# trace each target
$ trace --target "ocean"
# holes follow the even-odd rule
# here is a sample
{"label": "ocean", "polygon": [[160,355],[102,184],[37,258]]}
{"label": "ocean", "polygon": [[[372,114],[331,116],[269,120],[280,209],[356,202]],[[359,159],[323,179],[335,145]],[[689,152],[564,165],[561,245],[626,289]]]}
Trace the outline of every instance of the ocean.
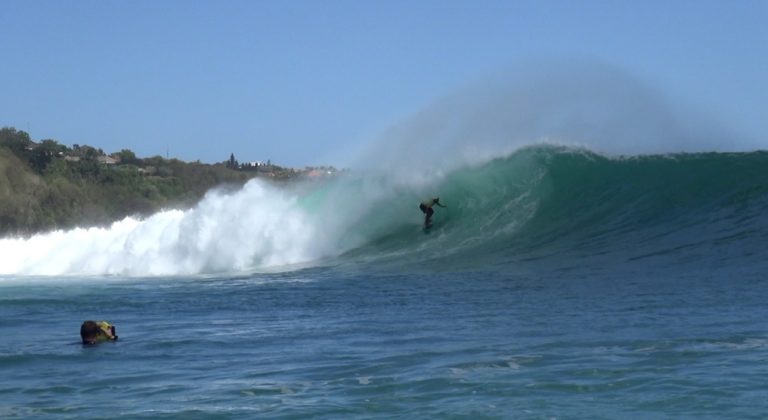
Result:
{"label": "ocean", "polygon": [[[409,182],[395,173],[346,173],[329,181],[278,188],[256,179],[237,191],[212,191],[192,210],[168,210],[143,219],[128,218],[106,227],[74,229],[0,241],[0,418],[495,418],[550,419],[766,418],[768,414],[768,182],[768,152],[607,156],[581,148],[536,145]],[[91,347],[79,344],[79,325],[86,319],[107,320],[116,325],[119,341]],[[432,231],[424,232],[418,202],[436,194],[448,208],[437,208]]]}

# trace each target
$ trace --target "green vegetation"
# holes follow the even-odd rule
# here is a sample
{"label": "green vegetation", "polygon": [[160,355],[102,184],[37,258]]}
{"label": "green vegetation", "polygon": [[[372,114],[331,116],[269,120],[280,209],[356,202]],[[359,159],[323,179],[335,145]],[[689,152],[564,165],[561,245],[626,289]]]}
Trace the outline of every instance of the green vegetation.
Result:
{"label": "green vegetation", "polygon": [[[227,162],[211,165],[198,162],[187,163],[176,159],[165,159],[159,156],[142,159],[126,149],[108,156],[102,150],[84,145],[74,145],[70,148],[50,139],[35,143],[26,132],[7,127],[0,129],[0,236],[31,233],[40,231],[77,226],[103,225],[130,215],[147,215],[163,208],[189,207],[198,201],[209,189],[219,186],[240,186],[249,179],[264,174],[262,170],[250,171],[227,167]],[[282,179],[294,171],[278,168],[268,174],[274,179]]]}

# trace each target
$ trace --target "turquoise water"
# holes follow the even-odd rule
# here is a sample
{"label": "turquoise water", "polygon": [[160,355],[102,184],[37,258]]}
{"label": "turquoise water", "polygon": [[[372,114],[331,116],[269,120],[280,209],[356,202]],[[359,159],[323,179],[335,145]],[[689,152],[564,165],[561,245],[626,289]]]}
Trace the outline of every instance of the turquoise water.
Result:
{"label": "turquoise water", "polygon": [[[0,418],[348,418],[765,418],[768,412],[768,264],[764,251],[768,233],[768,157],[762,153],[681,155],[609,160],[587,152],[542,148],[525,151],[447,176],[435,186],[450,208],[437,210],[435,229],[426,236],[419,228],[418,201],[377,208],[351,223],[357,236],[339,236],[335,253],[283,270],[255,268],[245,273],[205,273],[139,277],[129,274],[66,274],[45,276],[6,272],[0,279]],[[87,348],[79,344],[79,326],[84,319],[107,319],[116,325],[120,341]],[[340,194],[362,194],[362,182],[342,181],[294,204],[322,215],[323,201]],[[392,186],[390,196],[417,197],[421,190]]]}

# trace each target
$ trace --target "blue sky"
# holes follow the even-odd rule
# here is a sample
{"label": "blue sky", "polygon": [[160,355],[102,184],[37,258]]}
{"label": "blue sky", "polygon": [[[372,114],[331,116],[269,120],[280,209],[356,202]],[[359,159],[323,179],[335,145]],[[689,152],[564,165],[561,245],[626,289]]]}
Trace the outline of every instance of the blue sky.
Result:
{"label": "blue sky", "polygon": [[0,49],[4,62],[0,69],[3,97],[0,103],[0,125],[28,130],[34,139],[53,138],[64,144],[88,144],[112,152],[128,147],[140,156],[169,155],[186,160],[224,161],[232,151],[240,161],[268,159],[287,166],[330,164],[343,165],[351,152],[435,100],[469,84],[505,73],[520,63],[551,59],[595,60],[619,67],[681,102],[689,104],[768,146],[768,1],[396,1],[24,1],[0,1]]}

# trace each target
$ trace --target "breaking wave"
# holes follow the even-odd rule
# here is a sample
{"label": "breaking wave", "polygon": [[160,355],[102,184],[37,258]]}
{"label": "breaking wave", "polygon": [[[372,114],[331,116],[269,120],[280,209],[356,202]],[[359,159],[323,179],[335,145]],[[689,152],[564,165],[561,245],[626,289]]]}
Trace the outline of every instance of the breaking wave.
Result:
{"label": "breaking wave", "polygon": [[[543,145],[527,147],[481,164],[463,166],[430,179],[405,184],[400,176],[352,173],[319,185],[279,189],[256,179],[234,193],[210,192],[194,209],[163,211],[145,219],[127,218],[108,227],[75,229],[0,240],[0,275],[95,275],[156,276],[252,272],[327,264],[372,264],[420,267],[426,264],[466,268],[504,264],[554,263],[566,258],[592,258],[591,264],[623,263],[653,259],[655,263],[677,264],[683,261],[716,264],[718,260],[755,257],[768,237],[768,153],[701,153],[623,157],[608,157],[583,149]],[[417,207],[420,200],[437,194],[449,208],[436,211],[435,226],[427,235],[421,230],[422,216]]]}

